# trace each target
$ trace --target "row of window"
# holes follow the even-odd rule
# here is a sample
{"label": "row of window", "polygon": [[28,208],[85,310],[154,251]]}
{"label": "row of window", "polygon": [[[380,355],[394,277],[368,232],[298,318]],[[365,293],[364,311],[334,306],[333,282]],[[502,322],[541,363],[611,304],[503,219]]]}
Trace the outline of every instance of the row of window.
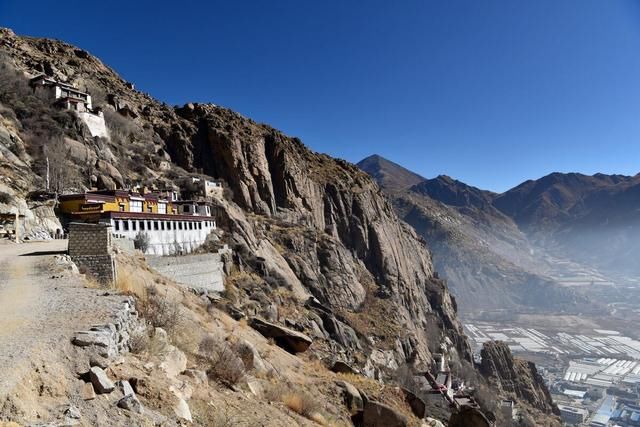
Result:
{"label": "row of window", "polygon": [[152,230],[156,231],[175,230],[202,230],[204,223],[204,227],[214,227],[214,221],[201,221],[197,222],[187,221],[162,221],[140,220],[115,220],[114,223],[115,231],[138,231]]}
{"label": "row of window", "polygon": [[[136,200],[131,200],[129,203],[129,208],[130,212],[139,212],[139,213],[143,212],[143,202]],[[166,210],[167,206],[166,203],[158,203],[157,208],[159,214],[166,214]],[[124,213],[125,210],[125,204],[119,204],[119,210]],[[147,212],[152,214],[152,207],[147,205]]]}

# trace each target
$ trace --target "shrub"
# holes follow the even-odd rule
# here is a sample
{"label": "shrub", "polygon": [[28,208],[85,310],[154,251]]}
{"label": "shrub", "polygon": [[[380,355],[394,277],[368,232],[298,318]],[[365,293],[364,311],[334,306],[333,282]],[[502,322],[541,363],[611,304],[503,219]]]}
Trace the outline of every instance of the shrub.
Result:
{"label": "shrub", "polygon": [[142,353],[149,348],[150,342],[150,338],[146,328],[142,327],[134,330],[130,335],[129,346],[131,353],[136,354]]}
{"label": "shrub", "polygon": [[134,248],[139,250],[144,253],[146,253],[149,247],[150,243],[150,238],[148,234],[144,232],[140,231],[136,235],[134,239]]}
{"label": "shrub", "polygon": [[11,203],[12,199],[13,200],[12,196],[5,192],[1,192],[0,190],[0,203],[7,204]]}
{"label": "shrub", "polygon": [[179,326],[182,321],[182,316],[179,302],[171,300],[167,295],[160,295],[154,287],[148,287],[143,298],[141,298],[138,305],[138,309],[140,316],[147,320],[151,326],[163,328],[167,333],[171,333]]}
{"label": "shrub", "polygon": [[208,366],[207,371],[207,375],[211,378],[220,382],[228,386],[233,386],[242,380],[245,375],[245,365],[243,361],[236,352],[233,346],[219,338],[212,336],[207,336],[201,342],[199,348],[201,354],[207,362]]}

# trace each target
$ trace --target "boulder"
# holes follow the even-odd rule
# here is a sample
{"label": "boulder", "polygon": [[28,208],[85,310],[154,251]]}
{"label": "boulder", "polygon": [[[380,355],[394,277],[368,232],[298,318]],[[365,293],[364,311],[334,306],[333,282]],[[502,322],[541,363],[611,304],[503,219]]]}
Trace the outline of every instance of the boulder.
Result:
{"label": "boulder", "polygon": [[136,394],[128,394],[119,400],[116,405],[120,408],[134,412],[139,414],[143,414],[143,409],[142,405],[135,395]]}
{"label": "boulder", "polygon": [[114,383],[109,379],[104,370],[96,366],[90,369],[90,379],[95,391],[99,394],[110,393],[115,389]]}
{"label": "boulder", "polygon": [[363,403],[363,399],[358,389],[351,384],[345,381],[337,381],[336,384],[342,391],[344,402],[347,407],[352,415],[353,415],[363,410],[364,405]]}
{"label": "boulder", "polygon": [[96,395],[92,383],[84,383],[81,389],[81,398],[84,400],[90,400],[95,399]]}
{"label": "boulder", "polygon": [[133,389],[129,382],[130,381],[122,380],[118,382],[118,384],[124,396],[133,395],[135,394]]}
{"label": "boulder", "polygon": [[266,320],[256,317],[252,317],[250,321],[250,325],[264,336],[275,340],[276,344],[289,352],[294,354],[306,351],[313,342],[307,335],[285,327],[268,322]]}
{"label": "boulder", "polygon": [[105,358],[101,356],[97,355],[91,355],[89,362],[89,363],[91,367],[96,366],[105,369],[109,366],[108,360]]}
{"label": "boulder", "polygon": [[193,369],[186,369],[183,373],[184,375],[193,379],[196,384],[206,384],[208,381],[207,375],[205,371]]}
{"label": "boulder", "polygon": [[259,373],[263,373],[267,372],[266,366],[259,353],[251,343],[243,339],[239,339],[236,345],[236,351],[244,363],[247,370],[254,370]]}
{"label": "boulder", "polygon": [[429,417],[427,417],[423,422],[421,427],[445,427],[445,425],[440,421],[436,419]]}
{"label": "boulder", "polygon": [[369,401],[364,404],[363,419],[363,425],[366,427],[406,427],[408,423],[407,417],[399,413],[394,409],[382,403],[374,401]]}
{"label": "boulder", "polygon": [[258,397],[262,397],[264,394],[264,389],[261,383],[258,379],[247,377],[246,380],[246,385],[250,392],[254,395]]}
{"label": "boulder", "polygon": [[192,417],[189,406],[185,400],[181,398],[177,398],[177,402],[173,409],[176,416],[185,420],[192,422]]}
{"label": "boulder", "polygon": [[426,403],[419,397],[409,390],[402,388],[401,389],[405,397],[405,401],[409,404],[415,416],[420,419],[424,418],[426,414]]}
{"label": "boulder", "polygon": [[64,415],[67,417],[73,419],[79,419],[81,418],[81,414],[79,409],[75,406],[71,405],[65,410]]}
{"label": "boulder", "polygon": [[102,347],[109,347],[111,344],[111,340],[110,335],[101,331],[81,331],[77,332],[72,341],[73,344],[77,346],[84,347],[94,345]]}
{"label": "boulder", "polygon": [[346,347],[361,350],[361,346],[357,335],[353,329],[339,320],[332,314],[324,312],[319,312],[323,322],[323,327],[329,334],[331,338]]}
{"label": "boulder", "polygon": [[71,405],[64,411],[64,422],[60,425],[69,426],[74,426],[80,424],[81,414],[79,409],[75,405]]}
{"label": "boulder", "polygon": [[337,373],[345,373],[349,374],[358,375],[360,374],[358,370],[354,368],[345,362],[341,361],[336,361],[331,368],[331,371]]}
{"label": "boulder", "polygon": [[173,346],[169,346],[167,352],[163,357],[163,361],[160,363],[159,368],[164,371],[169,378],[174,378],[185,370],[187,366],[187,357],[182,351],[177,348]]}

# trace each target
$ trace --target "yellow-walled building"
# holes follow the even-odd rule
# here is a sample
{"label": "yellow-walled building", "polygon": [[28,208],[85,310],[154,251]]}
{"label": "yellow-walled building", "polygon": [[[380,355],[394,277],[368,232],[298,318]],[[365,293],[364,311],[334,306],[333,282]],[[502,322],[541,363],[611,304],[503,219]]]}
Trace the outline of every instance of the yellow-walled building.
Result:
{"label": "yellow-walled building", "polygon": [[82,193],[65,195],[59,196],[59,209],[62,214],[78,216],[96,214],[100,214],[108,212],[130,212],[175,215],[178,211],[173,205],[172,201],[160,197],[156,194],[151,193],[143,194],[131,192],[123,190],[105,190],[103,191],[93,191]]}

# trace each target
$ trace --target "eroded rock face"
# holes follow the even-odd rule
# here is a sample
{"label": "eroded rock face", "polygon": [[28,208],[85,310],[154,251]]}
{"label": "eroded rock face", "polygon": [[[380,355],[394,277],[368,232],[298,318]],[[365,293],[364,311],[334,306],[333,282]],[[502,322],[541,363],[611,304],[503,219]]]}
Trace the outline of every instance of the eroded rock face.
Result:
{"label": "eroded rock face", "polygon": [[480,371],[491,384],[503,393],[514,396],[547,414],[560,414],[553,401],[543,379],[532,362],[527,361],[513,357],[508,346],[503,342],[490,341],[485,343],[481,352],[482,361],[481,362]]}
{"label": "eroded rock face", "polygon": [[[461,356],[469,359],[469,350],[457,320],[455,304],[443,283],[435,278],[430,255],[423,242],[413,230],[397,218],[392,208],[371,179],[351,164],[311,152],[295,138],[290,138],[267,126],[259,125],[230,111],[215,106],[195,104],[175,111],[187,124],[169,142],[171,152],[183,151],[186,146],[193,154],[183,168],[201,168],[208,174],[225,179],[233,191],[235,202],[245,210],[303,225],[306,231],[297,233],[264,231],[265,237],[276,240],[287,252],[285,258],[300,281],[314,296],[334,309],[352,311],[367,310],[366,302],[367,292],[378,298],[386,298],[395,309],[390,322],[407,326],[405,334],[415,340],[418,359],[427,361],[430,357],[429,346],[436,349],[441,343],[432,341],[434,335],[448,336]],[[439,329],[429,340],[424,328]],[[437,322],[428,323],[434,316]]]}

